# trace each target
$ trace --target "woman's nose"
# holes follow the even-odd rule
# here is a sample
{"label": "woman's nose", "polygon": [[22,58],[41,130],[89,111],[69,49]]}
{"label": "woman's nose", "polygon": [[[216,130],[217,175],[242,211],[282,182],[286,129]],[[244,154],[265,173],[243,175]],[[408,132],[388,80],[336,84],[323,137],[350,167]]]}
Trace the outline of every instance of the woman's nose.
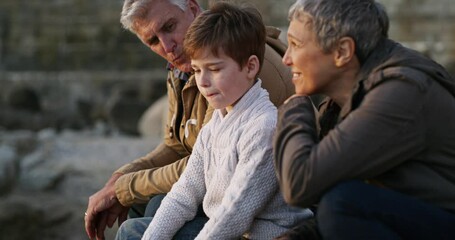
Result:
{"label": "woman's nose", "polygon": [[288,65],[286,66],[291,66],[292,62],[290,57],[289,54],[289,48],[288,48],[285,53],[285,54],[282,59],[283,64]]}

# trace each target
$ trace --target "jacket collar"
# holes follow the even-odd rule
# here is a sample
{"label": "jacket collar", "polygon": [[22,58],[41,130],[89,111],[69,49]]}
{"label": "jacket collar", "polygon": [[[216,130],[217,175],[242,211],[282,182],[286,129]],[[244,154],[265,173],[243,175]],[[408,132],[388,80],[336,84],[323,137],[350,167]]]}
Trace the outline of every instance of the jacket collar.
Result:
{"label": "jacket collar", "polygon": [[339,120],[344,119],[353,109],[357,108],[364,96],[375,84],[374,80],[378,79],[370,79],[371,73],[377,71],[379,66],[382,68],[386,66],[380,64],[386,62],[390,58],[394,48],[398,44],[393,41],[388,39],[382,39],[378,44],[374,50],[368,55],[361,67],[357,76],[356,84],[354,87],[352,97],[348,101],[342,108],[339,115]]}
{"label": "jacket collar", "polygon": [[166,68],[168,71],[172,71],[175,77],[186,82],[187,82],[192,74],[187,72],[184,72],[175,67],[169,62],[168,61]]}

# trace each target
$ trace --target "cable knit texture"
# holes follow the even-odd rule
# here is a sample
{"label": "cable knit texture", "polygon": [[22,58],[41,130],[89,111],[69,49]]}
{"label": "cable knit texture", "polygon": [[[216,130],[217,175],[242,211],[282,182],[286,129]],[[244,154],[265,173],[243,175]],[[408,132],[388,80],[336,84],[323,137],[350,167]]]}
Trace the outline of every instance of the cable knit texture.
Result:
{"label": "cable knit texture", "polygon": [[298,222],[312,216],[311,211],[291,208],[285,203],[279,190],[272,160],[272,137],[276,127],[277,110],[270,101],[267,91],[262,88],[260,79],[242,98],[227,115],[223,116],[220,110],[216,110],[210,122],[202,128],[195,145],[187,167],[179,180],[165,198],[153,220],[148,227],[142,239],[171,239],[178,230],[187,222],[194,218],[199,204],[203,202],[203,208],[209,220],[196,239],[234,239],[244,236],[250,239],[271,239],[281,234]]}

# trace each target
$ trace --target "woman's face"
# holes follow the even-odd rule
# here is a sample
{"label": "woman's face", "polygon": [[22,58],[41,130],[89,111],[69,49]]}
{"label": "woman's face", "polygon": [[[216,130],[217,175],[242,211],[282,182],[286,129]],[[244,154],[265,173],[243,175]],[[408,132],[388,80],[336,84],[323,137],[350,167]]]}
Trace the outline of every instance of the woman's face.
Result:
{"label": "woman's face", "polygon": [[333,53],[324,53],[316,42],[316,38],[312,26],[307,17],[304,17],[300,19],[293,19],[290,23],[288,31],[288,47],[283,59],[283,63],[292,68],[293,75],[292,80],[295,87],[296,94],[302,95],[323,94],[327,94],[335,81],[336,69]]}

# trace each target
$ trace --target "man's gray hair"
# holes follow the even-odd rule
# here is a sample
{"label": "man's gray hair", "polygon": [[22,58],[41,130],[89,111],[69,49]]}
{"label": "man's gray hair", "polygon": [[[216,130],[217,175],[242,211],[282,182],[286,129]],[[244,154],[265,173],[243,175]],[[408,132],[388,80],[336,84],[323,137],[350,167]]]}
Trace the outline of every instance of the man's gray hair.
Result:
{"label": "man's gray hair", "polygon": [[[153,7],[153,2],[157,0],[125,0],[122,9],[120,21],[123,27],[131,32],[135,33],[134,24],[135,26],[136,21],[141,20],[146,18],[148,13],[149,9]],[[188,4],[188,0],[167,0],[172,4],[178,7],[184,11],[187,9]]]}
{"label": "man's gray hair", "polygon": [[303,22],[303,17],[307,17],[316,36],[317,43],[325,53],[330,52],[338,41],[343,37],[351,37],[355,42],[356,48],[355,52],[361,63],[378,44],[381,39],[388,38],[389,20],[384,7],[374,0],[297,0],[291,7],[289,11],[289,20],[297,19]]}

